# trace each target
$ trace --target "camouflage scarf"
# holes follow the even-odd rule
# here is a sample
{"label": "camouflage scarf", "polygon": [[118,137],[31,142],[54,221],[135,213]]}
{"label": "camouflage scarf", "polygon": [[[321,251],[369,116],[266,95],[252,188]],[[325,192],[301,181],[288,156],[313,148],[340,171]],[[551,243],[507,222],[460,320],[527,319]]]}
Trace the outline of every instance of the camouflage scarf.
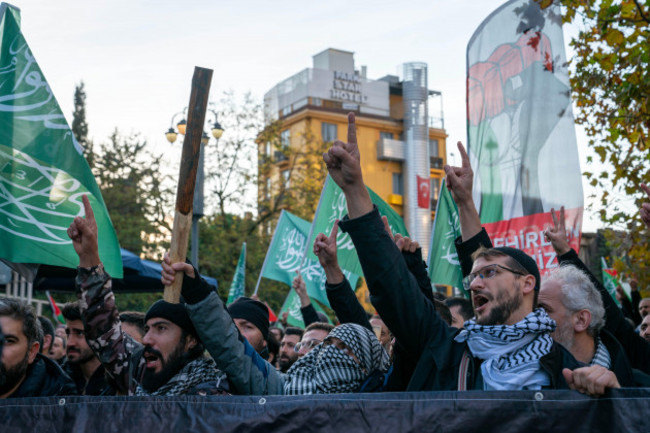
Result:
{"label": "camouflage scarf", "polygon": [[144,396],[148,395],[155,396],[171,396],[184,394],[188,394],[193,388],[202,383],[211,381],[215,381],[219,382],[226,375],[217,368],[215,361],[211,358],[202,357],[192,361],[187,364],[174,376],[165,384],[155,391],[150,393],[143,389],[141,385],[137,386],[135,394],[139,396]]}

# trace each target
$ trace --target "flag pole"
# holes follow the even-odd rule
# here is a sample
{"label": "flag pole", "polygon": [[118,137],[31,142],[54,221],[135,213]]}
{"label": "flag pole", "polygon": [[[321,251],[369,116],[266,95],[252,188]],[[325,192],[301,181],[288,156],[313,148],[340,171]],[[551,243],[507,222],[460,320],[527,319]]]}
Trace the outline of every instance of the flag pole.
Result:
{"label": "flag pole", "polygon": [[279,226],[285,212],[283,209],[278,220],[278,224],[276,226],[276,230],[275,230],[270,243],[261,269],[259,275],[255,289],[253,295],[257,295],[261,281],[263,273],[267,263],[269,251],[271,251],[274,245],[276,238],[277,230],[277,226]]}

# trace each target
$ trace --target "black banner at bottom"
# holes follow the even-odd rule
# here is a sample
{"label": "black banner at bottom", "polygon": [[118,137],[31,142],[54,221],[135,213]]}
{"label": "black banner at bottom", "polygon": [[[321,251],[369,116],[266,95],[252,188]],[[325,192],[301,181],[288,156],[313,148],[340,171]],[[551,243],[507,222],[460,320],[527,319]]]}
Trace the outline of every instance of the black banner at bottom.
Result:
{"label": "black banner at bottom", "polygon": [[226,431],[249,432],[392,432],[522,432],[646,432],[650,431],[650,388],[615,390],[600,398],[593,398],[569,391],[465,392],[442,392],[320,395],[291,397],[287,396],[131,397],[61,397],[0,400],[0,432],[7,433],[89,432],[93,433],[116,432],[205,432]]}

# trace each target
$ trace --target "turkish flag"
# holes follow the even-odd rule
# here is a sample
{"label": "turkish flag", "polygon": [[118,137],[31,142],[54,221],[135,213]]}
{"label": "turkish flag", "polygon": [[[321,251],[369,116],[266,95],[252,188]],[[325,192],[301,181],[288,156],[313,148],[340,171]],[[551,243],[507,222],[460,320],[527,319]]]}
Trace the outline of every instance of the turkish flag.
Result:
{"label": "turkish flag", "polygon": [[424,178],[416,175],[417,180],[418,194],[418,207],[428,209],[430,206],[430,182],[429,178]]}

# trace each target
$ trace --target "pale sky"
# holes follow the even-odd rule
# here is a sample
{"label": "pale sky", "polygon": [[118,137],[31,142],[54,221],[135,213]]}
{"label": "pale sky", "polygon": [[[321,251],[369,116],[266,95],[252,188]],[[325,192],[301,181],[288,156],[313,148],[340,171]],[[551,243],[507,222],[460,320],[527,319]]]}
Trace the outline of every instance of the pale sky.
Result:
{"label": "pale sky", "polygon": [[[355,66],[366,65],[371,80],[389,74],[399,75],[403,62],[425,61],[429,68],[429,88],[442,91],[448,151],[457,153],[455,143],[466,140],[465,107],[466,46],[475,29],[503,0],[419,0],[404,2],[372,0],[312,2],[306,1],[240,1],[92,0],[15,0],[12,4],[21,9],[22,31],[69,122],[72,118],[74,86],[81,80],[85,81],[87,97],[87,118],[91,136],[96,142],[105,140],[116,126],[124,133],[139,132],[156,152],[168,151],[170,159],[179,158],[180,152],[172,151],[164,135],[173,114],[187,105],[194,65],[214,69],[210,99],[216,101],[221,91],[231,89],[240,94],[250,91],[261,100],[264,93],[280,81],[312,65],[312,55],[331,47],[355,52]],[[601,225],[585,210],[584,231],[592,231]],[[584,134],[578,131],[581,165],[585,171],[586,150]],[[583,179],[586,194],[590,191]],[[570,30],[565,29],[565,40]]]}

